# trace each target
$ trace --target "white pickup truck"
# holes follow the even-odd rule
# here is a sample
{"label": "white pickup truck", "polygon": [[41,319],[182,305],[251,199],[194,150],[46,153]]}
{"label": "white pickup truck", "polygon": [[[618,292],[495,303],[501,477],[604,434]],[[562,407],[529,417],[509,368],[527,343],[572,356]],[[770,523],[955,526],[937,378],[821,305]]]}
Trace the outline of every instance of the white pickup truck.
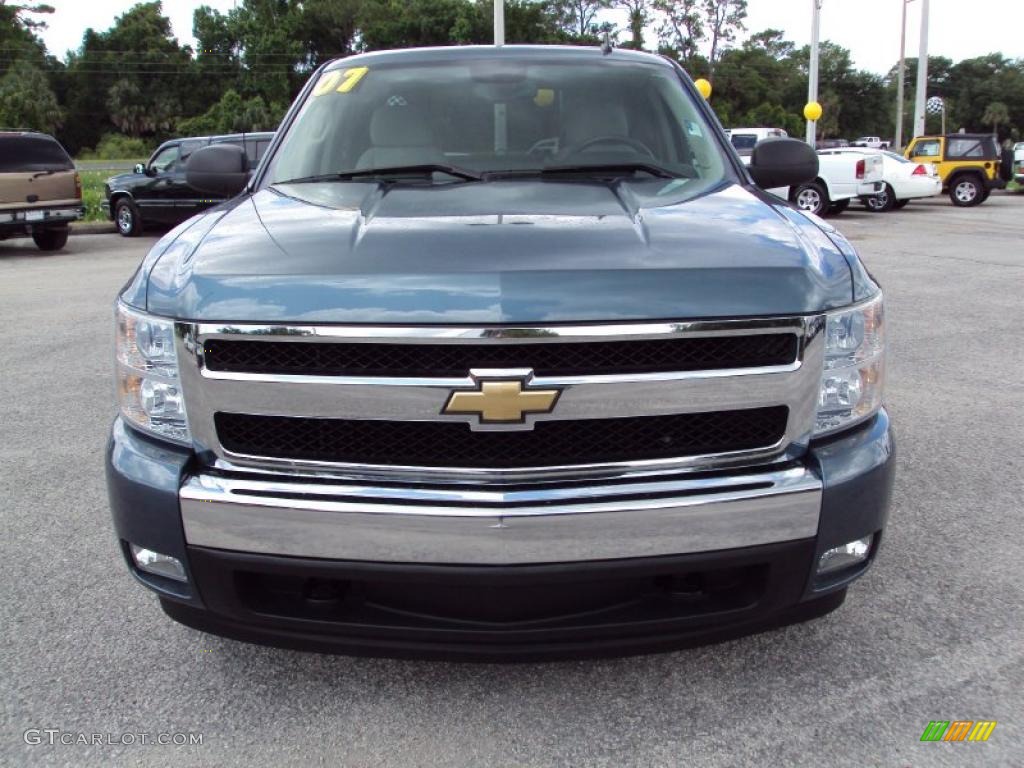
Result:
{"label": "white pickup truck", "polygon": [[795,187],[770,189],[771,193],[789,200],[802,210],[821,215],[842,213],[854,198],[870,197],[884,191],[883,159],[880,153],[855,155],[851,154],[819,154],[819,173],[818,178]]}
{"label": "white pickup truck", "polygon": [[881,150],[890,148],[890,142],[883,139],[877,136],[862,136],[849,143],[851,147],[863,147]]}
{"label": "white pickup truck", "polygon": [[[845,210],[852,199],[871,197],[884,191],[883,160],[881,153],[847,154],[826,153],[819,152],[819,174],[817,178],[800,186],[787,188],[783,187],[770,189],[768,191],[795,204],[800,209],[819,215],[838,214]],[[749,153],[741,153],[741,161],[746,165],[750,164],[753,150]]]}

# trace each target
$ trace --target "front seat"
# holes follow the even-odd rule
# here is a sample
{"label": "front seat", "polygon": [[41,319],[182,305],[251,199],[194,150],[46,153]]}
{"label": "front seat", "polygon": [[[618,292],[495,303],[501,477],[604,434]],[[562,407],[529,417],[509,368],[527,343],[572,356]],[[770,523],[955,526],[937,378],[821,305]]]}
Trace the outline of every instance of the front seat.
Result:
{"label": "front seat", "polygon": [[372,146],[361,154],[356,165],[357,169],[378,168],[437,163],[444,163],[444,156],[434,144],[434,136],[426,115],[401,96],[392,95],[386,103],[375,110],[370,120],[369,133]]}

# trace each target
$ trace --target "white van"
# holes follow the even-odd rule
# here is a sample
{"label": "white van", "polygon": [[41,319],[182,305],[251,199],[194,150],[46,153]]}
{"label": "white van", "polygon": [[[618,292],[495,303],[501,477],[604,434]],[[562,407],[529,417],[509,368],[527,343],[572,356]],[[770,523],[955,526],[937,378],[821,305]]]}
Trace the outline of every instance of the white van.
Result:
{"label": "white van", "polygon": [[749,158],[756,143],[766,138],[773,137],[788,137],[788,133],[784,129],[759,127],[757,128],[736,128],[726,129],[725,132],[736,150],[744,160],[745,163],[749,162]]}

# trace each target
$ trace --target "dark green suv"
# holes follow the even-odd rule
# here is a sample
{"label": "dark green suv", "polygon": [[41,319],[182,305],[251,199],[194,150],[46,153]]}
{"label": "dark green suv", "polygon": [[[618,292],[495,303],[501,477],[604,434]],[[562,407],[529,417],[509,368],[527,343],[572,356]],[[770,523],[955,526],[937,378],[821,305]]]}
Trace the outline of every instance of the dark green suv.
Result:
{"label": "dark green suv", "polygon": [[201,192],[190,186],[186,178],[186,165],[189,157],[197,150],[212,145],[229,144],[243,148],[252,169],[258,165],[275,134],[266,132],[205,137],[178,138],[162,143],[146,163],[137,164],[132,172],[115,176],[106,181],[105,192],[107,213],[123,236],[139,235],[147,224],[168,226],[175,225],[224,200],[224,196]]}

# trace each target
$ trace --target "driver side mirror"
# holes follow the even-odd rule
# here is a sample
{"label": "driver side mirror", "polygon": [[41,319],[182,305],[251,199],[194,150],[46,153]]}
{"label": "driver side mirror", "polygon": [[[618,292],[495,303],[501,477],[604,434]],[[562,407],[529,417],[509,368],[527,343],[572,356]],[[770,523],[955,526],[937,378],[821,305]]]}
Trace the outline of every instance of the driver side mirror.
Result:
{"label": "driver side mirror", "polygon": [[141,163],[136,163],[133,170],[135,174],[147,174],[147,167]]}
{"label": "driver side mirror", "polygon": [[202,192],[228,197],[232,197],[244,189],[249,179],[249,166],[247,156],[241,147],[231,144],[218,144],[196,150],[188,159],[186,167],[186,180],[188,185]]}
{"label": "driver side mirror", "polygon": [[748,169],[755,183],[763,189],[794,186],[815,179],[819,170],[819,159],[815,151],[805,142],[791,138],[769,138],[757,143],[753,149]]}

